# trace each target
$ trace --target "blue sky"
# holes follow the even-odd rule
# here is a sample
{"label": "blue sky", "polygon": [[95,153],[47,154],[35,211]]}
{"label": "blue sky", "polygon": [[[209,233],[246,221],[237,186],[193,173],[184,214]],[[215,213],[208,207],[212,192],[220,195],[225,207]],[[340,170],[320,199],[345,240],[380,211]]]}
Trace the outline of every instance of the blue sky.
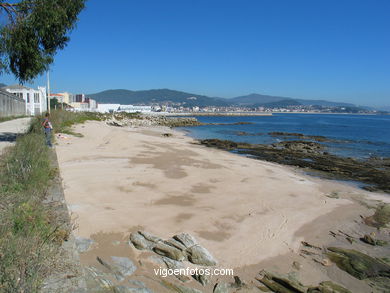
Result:
{"label": "blue sky", "polygon": [[[72,32],[69,46],[57,54],[55,62],[51,68],[51,84],[54,92],[63,91],[92,93],[107,89],[125,88],[135,90],[157,88],[167,88],[220,97],[231,97],[252,93],[258,93],[312,99],[324,99],[349,102],[365,105],[390,106],[390,1],[385,0],[228,0],[117,0],[110,2],[99,0],[88,0],[86,9],[81,14],[77,28]],[[2,75],[0,81],[8,84],[16,82],[12,76]],[[40,76],[32,85],[45,84],[45,78]]]}

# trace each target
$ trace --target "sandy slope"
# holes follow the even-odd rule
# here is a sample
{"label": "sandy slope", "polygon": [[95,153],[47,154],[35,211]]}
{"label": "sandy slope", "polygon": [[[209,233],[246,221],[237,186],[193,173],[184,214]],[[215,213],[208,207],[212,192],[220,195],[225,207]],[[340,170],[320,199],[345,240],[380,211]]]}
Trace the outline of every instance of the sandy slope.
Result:
{"label": "sandy slope", "polygon": [[[363,192],[349,186],[305,176],[291,168],[256,160],[201,146],[183,134],[162,128],[119,128],[108,126],[102,122],[90,122],[75,128],[85,136],[81,138],[58,139],[57,151],[67,202],[76,219],[78,228],[75,233],[86,238],[99,232],[111,233],[115,232],[126,233],[142,228],[166,239],[181,231],[191,233],[219,260],[221,266],[234,268],[256,264],[266,259],[297,250],[301,240],[318,238],[327,233],[331,227],[354,216],[361,211],[361,207],[347,199],[331,199],[324,195],[333,191],[348,194],[359,194]],[[333,215],[319,222],[315,220],[329,213]],[[174,133],[173,137],[162,137],[163,132]]]}

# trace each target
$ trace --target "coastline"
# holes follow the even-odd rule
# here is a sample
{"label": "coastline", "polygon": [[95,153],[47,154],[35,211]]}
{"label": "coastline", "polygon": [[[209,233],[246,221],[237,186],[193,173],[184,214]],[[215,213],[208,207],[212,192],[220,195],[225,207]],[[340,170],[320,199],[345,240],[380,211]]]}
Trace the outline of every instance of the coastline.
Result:
{"label": "coastline", "polygon": [[[302,246],[301,240],[320,245],[330,245],[337,241],[329,234],[329,230],[356,230],[359,225],[355,222],[361,215],[368,216],[373,212],[361,203],[368,200],[372,206],[378,200],[389,200],[384,195],[376,194],[376,199],[365,199],[370,193],[341,183],[312,177],[304,174],[294,168],[248,158],[220,150],[206,148],[180,132],[163,127],[131,128],[109,126],[102,122],[88,122],[84,125],[76,125],[76,131],[84,134],[83,138],[69,137],[58,141],[57,150],[67,203],[78,226],[76,236],[98,241],[99,237],[113,235],[112,241],[121,241],[128,238],[128,234],[141,229],[164,238],[172,237],[175,233],[186,232],[192,234],[205,246],[218,261],[218,266],[234,268],[241,278],[250,279],[262,268],[277,267],[282,273],[288,273]],[[317,268],[311,261],[300,259],[304,266],[300,272],[302,282],[309,282],[313,275],[310,271],[315,268],[315,281],[328,278],[329,271]],[[353,292],[363,292],[368,288],[359,282],[354,284],[343,271],[340,283],[355,289]],[[85,265],[95,265],[97,251],[93,249],[80,257]],[[133,248],[132,254],[135,259],[140,258],[143,262],[154,263]],[[330,198],[331,193],[337,193],[339,198]]]}

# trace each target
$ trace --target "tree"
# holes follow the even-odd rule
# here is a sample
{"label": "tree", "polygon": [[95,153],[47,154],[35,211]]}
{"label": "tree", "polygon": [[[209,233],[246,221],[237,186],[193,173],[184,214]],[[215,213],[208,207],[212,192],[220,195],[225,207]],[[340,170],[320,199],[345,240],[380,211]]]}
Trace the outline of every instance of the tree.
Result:
{"label": "tree", "polygon": [[7,72],[12,72],[15,76],[22,83],[30,81],[47,70],[49,66],[53,61],[57,51],[63,49],[67,44],[69,40],[69,33],[75,26],[79,14],[84,7],[86,0],[29,0],[13,1],[7,2],[0,0],[0,73]]}

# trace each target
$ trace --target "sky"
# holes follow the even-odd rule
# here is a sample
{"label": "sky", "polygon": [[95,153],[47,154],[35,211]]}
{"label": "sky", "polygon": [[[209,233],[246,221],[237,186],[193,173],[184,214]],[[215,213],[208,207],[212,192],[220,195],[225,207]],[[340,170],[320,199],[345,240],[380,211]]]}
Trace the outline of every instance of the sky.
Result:
{"label": "sky", "polygon": [[[51,92],[95,93],[108,89],[123,89],[140,90],[166,88],[207,95],[227,98],[254,93],[309,99],[322,99],[374,106],[390,106],[390,1],[385,0],[117,0],[109,2],[101,0],[89,0],[85,10],[80,14],[77,26],[70,35],[71,39],[67,47],[56,55],[54,64],[50,67]],[[18,83],[12,76],[2,74],[0,82],[7,84]],[[46,76],[40,76],[30,86],[45,85]]]}

